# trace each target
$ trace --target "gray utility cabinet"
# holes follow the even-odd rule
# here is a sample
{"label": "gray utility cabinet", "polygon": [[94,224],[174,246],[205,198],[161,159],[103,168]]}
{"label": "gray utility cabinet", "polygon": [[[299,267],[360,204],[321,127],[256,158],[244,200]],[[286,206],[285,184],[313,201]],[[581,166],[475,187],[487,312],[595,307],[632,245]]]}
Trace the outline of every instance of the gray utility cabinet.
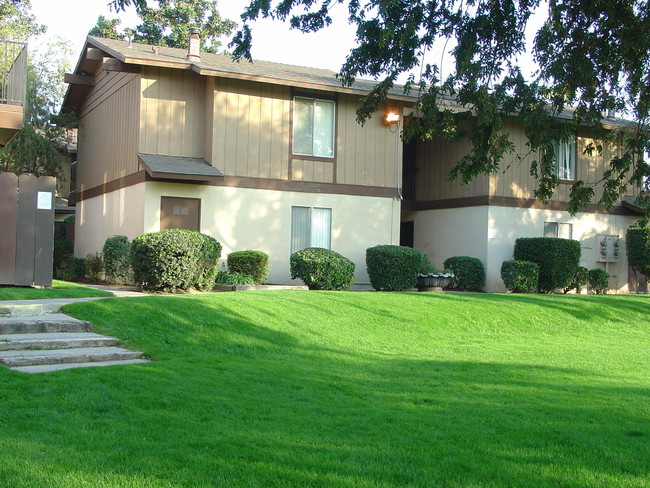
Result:
{"label": "gray utility cabinet", "polygon": [[18,176],[12,173],[0,173],[0,285],[31,286],[52,286],[52,263],[53,257],[55,178],[47,176],[36,177],[31,175]]}

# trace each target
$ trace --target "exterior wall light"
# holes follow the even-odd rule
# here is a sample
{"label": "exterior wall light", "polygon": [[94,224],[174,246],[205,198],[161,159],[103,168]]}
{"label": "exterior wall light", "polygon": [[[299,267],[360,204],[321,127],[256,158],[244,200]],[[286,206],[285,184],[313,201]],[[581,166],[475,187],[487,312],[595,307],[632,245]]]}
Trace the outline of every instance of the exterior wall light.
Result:
{"label": "exterior wall light", "polygon": [[401,115],[392,112],[388,112],[385,116],[385,122],[388,124],[395,124],[399,122],[400,116]]}

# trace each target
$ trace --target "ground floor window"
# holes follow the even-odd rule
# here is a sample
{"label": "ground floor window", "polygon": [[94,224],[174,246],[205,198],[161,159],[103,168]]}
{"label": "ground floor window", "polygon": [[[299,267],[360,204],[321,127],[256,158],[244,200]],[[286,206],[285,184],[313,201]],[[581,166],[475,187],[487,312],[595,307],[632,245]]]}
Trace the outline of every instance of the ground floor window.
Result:
{"label": "ground floor window", "polygon": [[548,222],[544,222],[544,237],[556,237],[568,239],[572,239],[572,224],[568,223]]}
{"label": "ground floor window", "polygon": [[200,231],[200,206],[201,200],[196,198],[166,197],[164,195],[161,199],[160,230],[173,229],[184,229],[196,231]]}
{"label": "ground floor window", "polygon": [[332,209],[328,208],[297,206],[293,206],[291,218],[291,253],[310,247],[318,247],[327,249],[331,249],[331,231]]}

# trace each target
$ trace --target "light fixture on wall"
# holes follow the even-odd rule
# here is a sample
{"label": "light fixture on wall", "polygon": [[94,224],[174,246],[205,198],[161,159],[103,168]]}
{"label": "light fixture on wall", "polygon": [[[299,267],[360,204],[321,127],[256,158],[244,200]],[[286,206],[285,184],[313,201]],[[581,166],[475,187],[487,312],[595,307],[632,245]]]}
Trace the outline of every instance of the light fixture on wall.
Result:
{"label": "light fixture on wall", "polygon": [[400,116],[399,114],[392,112],[387,112],[385,115],[385,119],[384,119],[386,123],[391,125],[399,122]]}

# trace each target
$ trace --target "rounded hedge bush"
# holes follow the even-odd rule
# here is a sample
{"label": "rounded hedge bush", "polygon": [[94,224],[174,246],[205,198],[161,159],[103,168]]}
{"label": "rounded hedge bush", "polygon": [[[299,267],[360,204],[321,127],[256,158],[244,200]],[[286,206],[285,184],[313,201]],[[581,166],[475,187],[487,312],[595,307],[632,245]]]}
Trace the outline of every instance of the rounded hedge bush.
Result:
{"label": "rounded hedge bush", "polygon": [[393,245],[379,245],[366,249],[366,266],[372,287],[378,291],[399,291],[408,290],[416,286],[418,275],[426,258],[424,254],[417,250],[409,247]]}
{"label": "rounded hedge bush", "polygon": [[609,281],[610,275],[604,270],[600,268],[596,268],[589,270],[588,275],[589,284],[591,288],[594,293],[599,294],[605,294],[609,286]]}
{"label": "rounded hedge bush", "polygon": [[238,273],[252,276],[255,285],[260,285],[268,278],[268,266],[269,256],[265,252],[257,250],[244,250],[230,253],[227,258],[227,265],[229,273]]}
{"label": "rounded hedge bush", "polygon": [[104,262],[104,272],[106,281],[110,283],[119,284],[124,284],[129,277],[129,273],[131,266],[130,250],[131,246],[127,237],[119,235],[115,235],[106,239],[102,251]]}
{"label": "rounded hedge bush", "polygon": [[581,255],[581,247],[579,241],[568,239],[544,237],[536,238],[520,238],[516,239],[514,251],[514,259],[533,262],[539,265],[539,279],[538,290],[543,293],[550,293],[557,289],[563,289],[570,285],[577,271]]}
{"label": "rounded hedge bush", "polygon": [[292,254],[290,258],[291,279],[300,278],[311,290],[346,290],[351,286],[354,281],[354,276],[355,264],[347,258],[334,251],[321,248],[306,248]]}
{"label": "rounded hedge bush", "polygon": [[134,239],[131,245],[131,259],[135,282],[141,289],[149,291],[163,291],[172,292],[179,288],[185,290],[193,288],[201,290],[208,290],[214,287],[222,247],[220,243],[210,236],[194,231],[178,229],[169,229],[162,231],[144,234]]}
{"label": "rounded hedge bush", "polygon": [[486,276],[485,269],[482,262],[477,258],[466,256],[457,256],[446,259],[443,264],[444,268],[449,270],[456,276],[451,287],[463,290],[477,290],[483,288]]}
{"label": "rounded hedge bush", "polygon": [[572,281],[569,286],[564,289],[565,294],[575,289],[576,293],[580,293],[584,287],[588,284],[588,269],[584,267],[579,266],[576,272]]}
{"label": "rounded hedge bush", "polygon": [[539,266],[535,263],[526,261],[511,260],[502,262],[501,273],[501,277],[506,287],[506,289],[514,293],[529,293],[537,290],[539,275]]}

